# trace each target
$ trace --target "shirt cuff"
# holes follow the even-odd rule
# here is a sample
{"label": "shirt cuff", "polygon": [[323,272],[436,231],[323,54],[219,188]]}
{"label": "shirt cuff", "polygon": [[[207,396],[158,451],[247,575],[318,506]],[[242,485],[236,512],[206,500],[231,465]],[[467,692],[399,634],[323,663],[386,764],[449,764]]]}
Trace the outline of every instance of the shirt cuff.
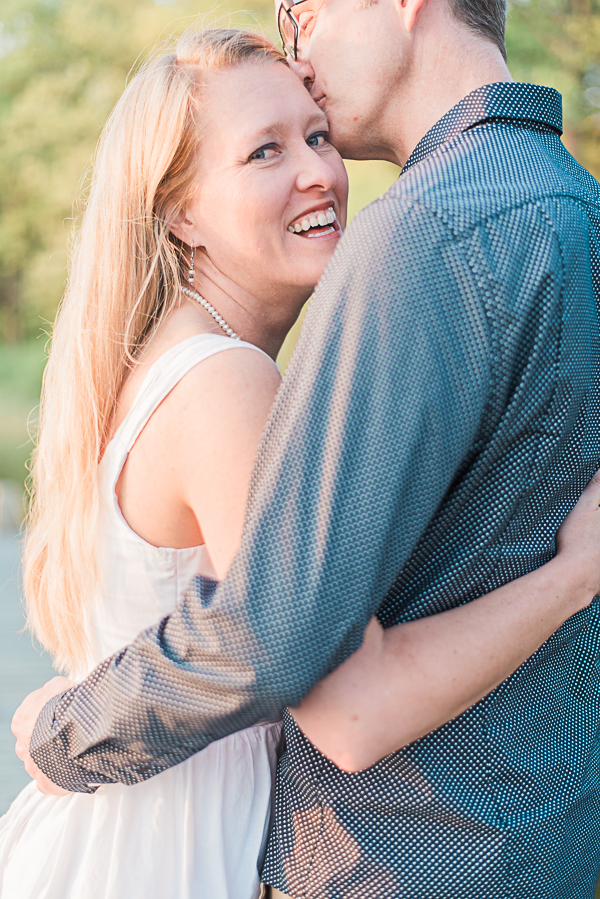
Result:
{"label": "shirt cuff", "polygon": [[38,717],[30,742],[29,752],[34,762],[50,780],[67,791],[92,794],[103,784],[98,781],[103,781],[102,775],[95,774],[88,779],[84,770],[69,758],[66,748],[62,741],[60,733],[55,733],[55,709],[66,694],[62,693],[52,698],[43,708]]}

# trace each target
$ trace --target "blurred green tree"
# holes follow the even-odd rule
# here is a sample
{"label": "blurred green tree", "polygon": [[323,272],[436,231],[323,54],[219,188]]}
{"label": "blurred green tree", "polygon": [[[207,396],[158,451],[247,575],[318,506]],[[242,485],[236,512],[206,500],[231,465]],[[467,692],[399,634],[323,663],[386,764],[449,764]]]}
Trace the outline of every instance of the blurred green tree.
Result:
{"label": "blurred green tree", "polygon": [[600,179],[600,0],[509,0],[509,14],[507,26],[507,42],[509,66],[515,80],[545,84],[555,88],[563,95],[565,132],[563,140],[569,150],[595,177]]}
{"label": "blurred green tree", "polygon": [[[245,12],[237,12],[238,0],[220,0],[218,8],[210,0],[33,0],[3,0],[0,9],[0,478],[10,478],[22,483],[32,446],[28,433],[28,419],[35,432],[35,411],[45,357],[45,340],[39,331],[48,330],[64,287],[68,244],[74,219],[73,198],[85,190],[85,178],[101,128],[125,84],[133,65],[159,41],[201,19],[262,27],[275,39],[271,0],[244,0]],[[383,192],[398,174],[396,168],[387,163],[350,163],[352,185],[351,214]]]}
{"label": "blurred green tree", "polygon": [[[0,337],[12,342],[38,330],[42,322],[52,319],[64,285],[68,237],[72,222],[72,202],[91,159],[101,126],[122,90],[134,62],[162,36],[186,27],[198,16],[198,5],[187,0],[167,4],[138,0],[3,0],[0,27]],[[236,17],[236,22],[268,22],[267,0],[259,1],[255,8]],[[234,8],[220,5],[219,18]]]}
{"label": "blurred green tree", "polygon": [[[156,39],[188,26],[203,9],[191,0],[3,0],[0,16],[0,340],[18,341],[36,332],[52,319],[64,285],[68,239],[73,219],[72,202],[91,159],[100,128],[124,86],[133,62],[155,44]],[[600,0],[511,0],[508,28],[509,62],[516,79],[546,83],[556,87],[565,95],[566,145],[591,171],[600,176]],[[391,181],[395,174],[393,167],[372,165],[360,168],[354,165],[351,172],[355,198],[363,205]],[[235,13],[236,0],[226,0],[213,9],[212,20],[233,14],[236,24],[259,23],[273,34],[271,0],[245,0],[246,13]]]}

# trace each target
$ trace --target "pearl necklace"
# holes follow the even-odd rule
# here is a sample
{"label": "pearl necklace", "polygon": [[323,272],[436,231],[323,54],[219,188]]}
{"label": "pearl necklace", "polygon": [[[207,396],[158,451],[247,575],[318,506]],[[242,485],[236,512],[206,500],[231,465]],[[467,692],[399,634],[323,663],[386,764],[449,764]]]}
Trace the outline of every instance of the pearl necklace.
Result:
{"label": "pearl necklace", "polygon": [[210,303],[195,291],[188,288],[180,284],[180,290],[186,295],[197,302],[212,316],[215,321],[230,338],[240,340],[240,338],[220,315]]}

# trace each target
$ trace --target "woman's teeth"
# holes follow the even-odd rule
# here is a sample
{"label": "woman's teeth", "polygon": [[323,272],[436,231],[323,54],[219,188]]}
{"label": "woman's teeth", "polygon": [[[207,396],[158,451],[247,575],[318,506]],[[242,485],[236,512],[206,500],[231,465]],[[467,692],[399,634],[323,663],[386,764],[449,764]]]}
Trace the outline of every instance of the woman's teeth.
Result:
{"label": "woman's teeth", "polygon": [[302,231],[307,231],[311,228],[321,228],[334,223],[336,216],[333,207],[327,208],[327,210],[312,214],[293,225],[288,225],[288,231],[292,233],[299,233]]}

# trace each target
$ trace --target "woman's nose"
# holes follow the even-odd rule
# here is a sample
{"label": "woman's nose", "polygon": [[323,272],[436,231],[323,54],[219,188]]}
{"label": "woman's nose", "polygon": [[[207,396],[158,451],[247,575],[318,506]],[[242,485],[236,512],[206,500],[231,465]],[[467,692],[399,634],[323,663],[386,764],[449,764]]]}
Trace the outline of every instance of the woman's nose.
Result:
{"label": "woman's nose", "polygon": [[303,155],[302,164],[297,176],[296,184],[299,191],[304,192],[314,188],[327,191],[332,189],[335,185],[336,181],[336,171],[329,161],[325,158],[317,151],[306,145],[306,150]]}

